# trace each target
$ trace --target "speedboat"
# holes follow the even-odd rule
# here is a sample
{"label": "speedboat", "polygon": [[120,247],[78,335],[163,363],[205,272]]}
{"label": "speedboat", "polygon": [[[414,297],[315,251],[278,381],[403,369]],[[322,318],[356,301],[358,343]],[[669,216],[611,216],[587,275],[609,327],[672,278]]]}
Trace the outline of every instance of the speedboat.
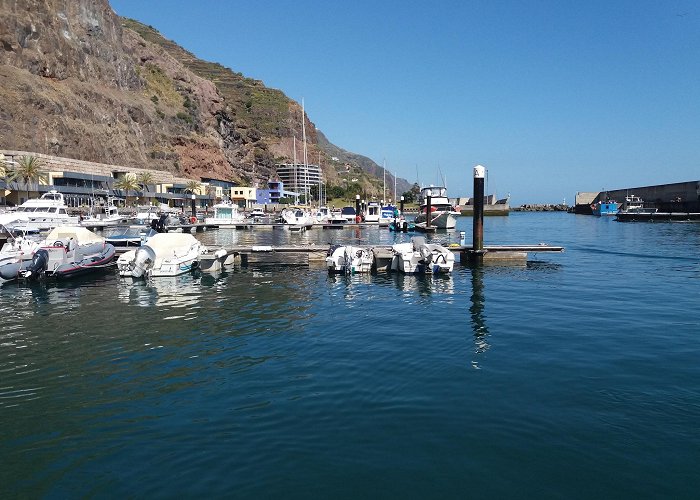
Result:
{"label": "speedboat", "polygon": [[69,216],[63,195],[55,190],[51,190],[43,194],[39,199],[29,199],[19,206],[14,213],[26,216],[23,220],[17,220],[15,223],[5,224],[8,229],[28,231],[36,230],[43,231],[52,229],[61,226],[74,226],[78,224],[79,220],[77,216]]}
{"label": "speedboat", "polygon": [[213,206],[214,213],[213,217],[205,217],[205,224],[209,225],[226,226],[231,226],[240,225],[245,223],[245,217],[243,214],[239,213],[238,206],[230,203],[220,203]]}
{"label": "speedboat", "polygon": [[281,222],[288,225],[290,230],[304,230],[313,225],[314,219],[308,212],[298,207],[290,207],[284,209],[281,213]]}
{"label": "speedboat", "polygon": [[85,228],[78,226],[62,226],[53,229],[35,251],[31,260],[22,260],[0,266],[0,277],[5,280],[25,279],[34,280],[44,276],[59,278],[69,278],[102,269],[109,265],[115,254],[115,249],[102,238]]}
{"label": "speedboat", "polygon": [[329,273],[340,273],[344,274],[365,273],[371,272],[374,259],[372,249],[353,246],[346,246],[334,245],[329,250],[326,259],[327,266]]}
{"label": "speedboat", "polygon": [[174,276],[190,272],[199,266],[200,255],[207,250],[191,233],[158,233],[149,238],[146,243],[135,250],[130,250],[121,255],[117,261],[117,265],[120,276],[137,278],[146,277]]}
{"label": "speedboat", "polygon": [[[416,216],[415,223],[421,225],[429,225],[438,229],[454,229],[456,226],[456,217],[461,214],[450,202],[447,196],[446,188],[441,186],[430,186],[421,189],[418,199],[420,207],[420,213]],[[430,207],[428,207],[428,201],[430,201]]]}
{"label": "speedboat", "polygon": [[426,243],[425,237],[413,237],[410,242],[396,244],[392,246],[393,256],[391,264],[391,270],[401,272],[407,274],[422,274],[426,273],[439,274],[445,274],[449,273],[453,270],[455,258],[452,252],[441,245]]}

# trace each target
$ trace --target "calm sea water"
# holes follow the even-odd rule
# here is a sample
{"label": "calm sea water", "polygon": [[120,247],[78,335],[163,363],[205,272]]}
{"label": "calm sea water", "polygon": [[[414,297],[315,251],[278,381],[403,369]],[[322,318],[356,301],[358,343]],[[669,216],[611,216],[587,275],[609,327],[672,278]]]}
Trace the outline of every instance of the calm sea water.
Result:
{"label": "calm sea water", "polygon": [[[236,267],[217,275],[188,276],[149,283],[124,281],[109,273],[63,284],[7,285],[0,288],[0,497],[84,497],[481,498],[699,498],[700,483],[700,224],[626,224],[584,216],[516,213],[506,218],[486,218],[485,235],[487,244],[546,243],[566,246],[565,254],[531,254],[527,265],[508,267],[457,267],[452,277],[437,278],[388,275],[329,277],[322,268],[264,266]],[[279,244],[352,241],[387,243],[407,237],[376,229],[307,232],[219,230],[198,236],[209,244],[260,243]],[[439,240],[456,242],[457,234],[437,234]],[[471,218],[459,222],[471,237]]]}

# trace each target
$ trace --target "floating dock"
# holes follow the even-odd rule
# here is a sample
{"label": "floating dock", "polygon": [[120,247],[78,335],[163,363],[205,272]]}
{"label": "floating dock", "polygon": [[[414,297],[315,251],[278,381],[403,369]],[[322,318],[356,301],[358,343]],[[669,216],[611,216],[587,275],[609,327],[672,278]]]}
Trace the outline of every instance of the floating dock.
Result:
{"label": "floating dock", "polygon": [[[225,249],[226,255],[234,257],[234,263],[245,265],[253,263],[305,265],[324,264],[331,245],[312,245],[299,246],[273,246],[259,245],[230,247]],[[565,250],[562,246],[538,245],[504,245],[484,246],[481,255],[484,263],[500,263],[525,262],[529,253],[556,252],[560,253]],[[386,270],[393,257],[392,247],[387,245],[369,246],[375,258],[375,269],[380,270]],[[445,248],[460,256],[460,263],[472,262],[471,253],[476,250],[471,246],[452,245]],[[202,260],[214,259],[213,253],[216,249],[212,248],[210,254],[202,255]]]}

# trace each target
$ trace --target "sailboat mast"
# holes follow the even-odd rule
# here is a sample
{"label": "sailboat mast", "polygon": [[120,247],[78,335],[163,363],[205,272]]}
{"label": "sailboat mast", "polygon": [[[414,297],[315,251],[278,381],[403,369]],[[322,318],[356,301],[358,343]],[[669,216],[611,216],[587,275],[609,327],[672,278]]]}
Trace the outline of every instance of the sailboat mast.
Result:
{"label": "sailboat mast", "polygon": [[305,173],[305,205],[309,205],[309,196],[310,192],[308,184],[308,168],[307,147],[305,125],[305,113],[304,100],[302,97],[302,124],[303,146],[303,154]]}
{"label": "sailboat mast", "polygon": [[293,139],[293,162],[294,178],[295,200],[295,204],[298,204],[298,190],[297,171],[297,167],[296,144],[296,137],[294,134]]}
{"label": "sailboat mast", "polygon": [[384,204],[386,199],[386,161],[384,158],[383,165],[383,191],[382,204]]}

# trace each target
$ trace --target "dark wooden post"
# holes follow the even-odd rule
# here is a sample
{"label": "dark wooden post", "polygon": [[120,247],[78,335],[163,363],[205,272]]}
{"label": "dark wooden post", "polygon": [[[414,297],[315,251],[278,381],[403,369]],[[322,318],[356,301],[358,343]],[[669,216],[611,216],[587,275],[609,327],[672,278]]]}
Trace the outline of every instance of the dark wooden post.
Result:
{"label": "dark wooden post", "polygon": [[472,257],[480,261],[483,259],[484,248],[483,247],[483,226],[484,204],[484,190],[485,168],[480,165],[474,166],[474,202],[473,225],[473,240]]}

